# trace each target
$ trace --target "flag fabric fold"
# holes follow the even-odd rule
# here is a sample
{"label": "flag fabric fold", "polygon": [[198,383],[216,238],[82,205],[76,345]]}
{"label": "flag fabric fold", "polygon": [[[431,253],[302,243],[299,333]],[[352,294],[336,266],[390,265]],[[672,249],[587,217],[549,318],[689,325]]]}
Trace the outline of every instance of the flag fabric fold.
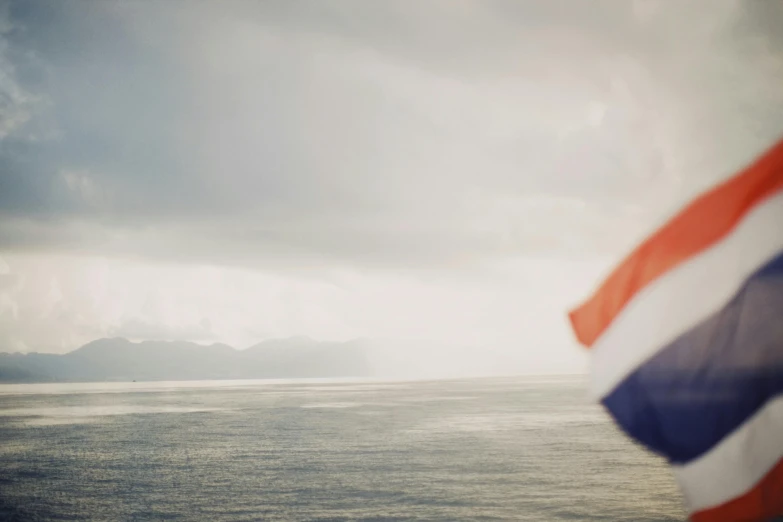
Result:
{"label": "flag fabric fold", "polygon": [[696,522],[762,521],[783,513],[783,139],[740,173],[697,198],[631,253],[584,304],[568,314],[578,340],[591,351],[591,389],[620,426],[630,436],[669,460],[682,490],[691,519]]}

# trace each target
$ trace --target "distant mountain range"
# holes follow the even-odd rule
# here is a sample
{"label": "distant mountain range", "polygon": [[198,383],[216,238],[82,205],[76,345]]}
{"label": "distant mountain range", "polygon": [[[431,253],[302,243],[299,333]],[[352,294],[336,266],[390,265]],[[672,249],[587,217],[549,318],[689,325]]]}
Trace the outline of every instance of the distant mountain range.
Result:
{"label": "distant mountain range", "polygon": [[303,337],[268,340],[243,350],[237,350],[225,344],[202,345],[186,342],[147,341],[135,343],[123,338],[99,339],[66,354],[27,353],[0,353],[0,382],[62,382],[192,380],[217,379],[371,377],[372,371],[369,361],[370,342],[360,339],[341,343],[321,342]]}

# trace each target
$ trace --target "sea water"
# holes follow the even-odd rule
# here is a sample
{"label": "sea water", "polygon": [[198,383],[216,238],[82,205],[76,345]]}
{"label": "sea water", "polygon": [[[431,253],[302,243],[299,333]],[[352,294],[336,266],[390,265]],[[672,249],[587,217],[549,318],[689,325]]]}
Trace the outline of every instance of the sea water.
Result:
{"label": "sea water", "polygon": [[0,520],[321,520],[347,520],[684,521],[681,497],[664,462],[630,442],[588,397],[583,377],[523,377],[425,382],[275,381],[13,385],[0,385]]}

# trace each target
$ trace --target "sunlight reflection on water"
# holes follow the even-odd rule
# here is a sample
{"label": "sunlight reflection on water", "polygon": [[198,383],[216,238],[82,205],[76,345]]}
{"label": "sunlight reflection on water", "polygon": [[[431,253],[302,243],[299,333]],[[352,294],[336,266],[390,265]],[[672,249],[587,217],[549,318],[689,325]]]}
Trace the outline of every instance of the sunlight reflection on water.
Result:
{"label": "sunlight reflection on water", "polygon": [[122,383],[39,385],[0,391],[0,519],[11,513],[19,520],[79,519],[114,520],[179,518],[186,520],[498,520],[531,521],[584,520],[683,521],[680,496],[666,466],[625,439],[599,408],[587,400],[582,378],[520,378],[396,383],[269,381],[178,383]]}

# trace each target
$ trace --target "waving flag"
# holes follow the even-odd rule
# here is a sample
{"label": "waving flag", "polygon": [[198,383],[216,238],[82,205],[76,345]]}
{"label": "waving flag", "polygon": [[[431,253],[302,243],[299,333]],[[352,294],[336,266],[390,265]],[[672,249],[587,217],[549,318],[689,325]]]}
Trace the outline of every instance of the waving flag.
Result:
{"label": "waving flag", "polygon": [[591,350],[591,389],[626,433],[671,462],[693,522],[763,521],[783,513],[783,140],[738,175],[699,197],[637,248],[612,273],[589,300],[569,315],[578,340]]}

